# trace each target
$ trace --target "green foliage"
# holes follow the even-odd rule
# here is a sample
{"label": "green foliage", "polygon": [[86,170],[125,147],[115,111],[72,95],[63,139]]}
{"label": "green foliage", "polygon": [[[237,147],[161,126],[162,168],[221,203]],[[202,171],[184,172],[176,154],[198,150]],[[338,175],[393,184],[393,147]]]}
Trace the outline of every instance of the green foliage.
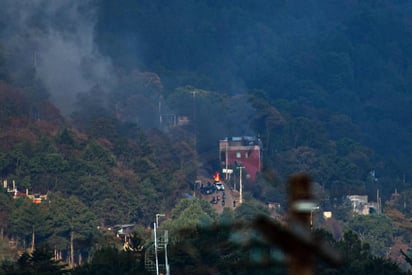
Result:
{"label": "green foliage", "polygon": [[15,264],[11,263],[4,262],[1,267],[1,270],[7,274],[43,274],[54,275],[67,273],[65,270],[65,265],[58,261],[53,260],[53,254],[51,250],[48,246],[42,246],[34,250],[32,254],[25,252],[21,255]]}
{"label": "green foliage", "polygon": [[80,243],[88,248],[96,233],[98,224],[96,216],[83,204],[75,197],[64,198],[58,194],[49,195],[49,200],[40,204],[34,204],[30,201],[26,199],[20,199],[16,202],[11,214],[8,230],[9,234],[25,242],[28,247],[34,234],[36,246],[47,242],[57,249],[63,250],[66,249],[72,233],[76,244]]}
{"label": "green foliage", "polygon": [[52,221],[52,217],[47,204],[33,204],[30,200],[22,199],[18,199],[19,201],[15,203],[15,206],[11,213],[9,225],[9,234],[11,233],[16,237],[26,243],[27,247],[32,240],[32,234],[35,233],[35,243],[38,244],[42,243],[52,234],[54,225]]}
{"label": "green foliage", "polygon": [[[270,159],[283,179],[290,171],[283,167],[282,160],[294,159],[296,147],[311,147],[317,159],[311,164],[304,164],[303,168],[316,174],[315,179],[325,185],[352,186],[343,192],[372,191],[360,185],[365,181],[370,168],[380,167],[382,176],[377,184],[380,189],[394,187],[393,178],[405,173],[412,174],[407,164],[411,162],[411,156],[406,153],[411,146],[409,119],[412,115],[409,104],[411,97],[407,92],[411,86],[409,66],[411,31],[407,22],[412,8],[406,1],[332,3],[325,1],[307,1],[302,5],[286,1],[262,1],[258,4],[208,1],[177,2],[167,7],[160,1],[136,3],[128,0],[122,7],[116,7],[108,1],[102,0],[99,5],[96,35],[101,50],[110,56],[115,64],[129,68],[144,67],[157,72],[162,80],[167,101],[177,114],[193,116],[193,96],[186,91],[208,91],[207,95],[220,100],[215,104],[209,104],[212,100],[199,93],[196,116],[200,126],[196,129],[202,149],[211,148],[216,136],[220,137],[250,133],[260,135],[265,147],[265,159]],[[375,151],[376,155],[364,154],[355,148],[354,156],[332,149],[334,142],[344,138],[349,138]],[[137,48],[145,53],[145,58],[124,58],[128,55],[134,56]],[[253,91],[250,99],[241,94],[248,90]],[[327,171],[324,179],[317,167]],[[206,44],[208,49],[199,51]],[[220,91],[216,96],[211,91]]]}
{"label": "green foliage", "polygon": [[250,220],[258,216],[259,215],[269,215],[269,212],[266,206],[260,202],[254,199],[249,195],[246,193],[244,196],[244,202],[239,206],[235,209],[235,219],[238,220]]}
{"label": "green foliage", "polygon": [[[2,238],[4,239],[0,239],[0,263],[7,264],[7,263],[12,261],[13,260],[17,257],[17,252],[11,249],[7,240],[7,239]],[[0,269],[1,271],[1,267]]]}
{"label": "green foliage", "polygon": [[3,229],[7,227],[9,221],[11,210],[11,199],[9,195],[5,192],[0,192],[0,228],[4,228]]}
{"label": "green foliage", "polygon": [[[73,237],[75,244],[82,244],[89,248],[97,229],[98,223],[97,217],[76,197],[72,196],[65,198],[56,193],[51,196],[49,206],[53,224],[53,233],[49,240],[51,243],[59,249],[65,249],[71,237]],[[66,246],[62,246],[61,241],[63,237],[66,241]],[[80,247],[76,248],[80,250]]]}
{"label": "green foliage", "polygon": [[397,208],[402,211],[405,215],[407,217],[412,217],[412,210],[407,206],[412,205],[412,189],[406,189],[401,193],[401,197],[397,202]]}
{"label": "green foliage", "polygon": [[194,199],[182,199],[176,206],[172,211],[173,220],[164,223],[164,227],[172,232],[172,234],[178,234],[179,231],[184,230],[190,230],[194,229],[199,226],[202,227],[210,226],[215,220],[216,214],[214,210],[208,202],[202,200]]}
{"label": "green foliage", "polygon": [[[281,200],[278,190],[268,187],[271,181],[278,182],[293,172],[309,171],[325,191],[325,196],[340,197],[345,194],[360,193],[372,194],[378,187],[386,198],[394,188],[399,188],[402,199],[396,202],[390,214],[395,226],[411,227],[399,220],[412,216],[407,207],[412,204],[408,182],[411,174],[411,93],[411,30],[409,25],[411,6],[407,1],[351,1],[343,3],[310,0],[303,3],[292,1],[178,1],[165,5],[163,1],[125,1],[121,6],[106,0],[92,2],[97,4],[95,38],[99,50],[110,57],[117,68],[112,76],[117,80],[112,86],[96,87],[79,94],[72,122],[83,132],[64,124],[56,109],[47,101],[48,93],[46,89],[33,65],[33,54],[42,48],[35,32],[15,33],[8,28],[15,20],[8,13],[10,8],[0,9],[0,130],[0,176],[17,182],[19,190],[55,194],[48,204],[36,205],[20,200],[14,202],[1,193],[0,222],[10,236],[18,236],[28,244],[34,230],[37,242],[51,242],[59,248],[66,247],[70,232],[75,232],[76,245],[91,245],[96,224],[110,225],[126,222],[150,223],[154,213],[170,212],[197,177],[200,164],[208,173],[220,167],[215,153],[217,140],[226,136],[257,135],[263,141],[264,175],[250,190],[256,198]],[[179,227],[209,225],[218,219],[208,203],[194,200],[179,203],[171,215],[176,219],[164,224],[176,232]],[[356,218],[347,222],[370,244],[371,253],[380,255],[388,247],[392,233],[387,219],[373,217]],[[266,213],[265,207],[249,198],[232,213],[224,212],[221,220],[249,219],[259,213]],[[159,126],[159,101],[163,112],[189,116],[190,124],[163,132],[149,129]],[[361,263],[358,270],[373,269],[370,264],[386,269],[388,262],[368,257],[369,264]],[[44,30],[43,15],[30,19],[37,31]],[[334,216],[345,220],[346,205],[335,206]],[[376,168],[379,180],[371,182],[369,172]],[[132,71],[137,67],[157,73]],[[66,26],[56,16],[55,23]],[[347,236],[358,249],[357,241]],[[135,53],[144,51],[144,59]]]}
{"label": "green foliage", "polygon": [[[33,269],[34,273],[47,274],[59,274],[63,273],[62,269],[64,266],[60,264],[56,261],[52,259],[54,255],[53,255],[52,251],[49,247],[45,246],[44,246],[34,250],[32,254],[31,254],[28,262],[29,266]],[[23,264],[27,266],[27,262]]]}
{"label": "green foliage", "polygon": [[337,243],[337,245],[342,255],[346,262],[359,261],[368,257],[370,252],[370,247],[368,243],[363,243],[360,238],[358,234],[352,231],[348,231],[344,233],[343,240]]}
{"label": "green foliage", "polygon": [[[285,270],[283,265],[276,261],[271,261],[269,266],[260,262],[261,256],[265,255],[269,257],[273,260],[274,249],[263,243],[258,234],[251,227],[247,228],[241,228],[233,225],[240,220],[231,208],[224,208],[223,212],[215,222],[206,224],[202,223],[203,216],[198,214],[197,225],[182,226],[180,230],[171,234],[173,242],[169,246],[169,261],[175,273],[195,272],[215,274],[217,273],[230,274],[247,274],[259,272],[263,274],[283,274]],[[175,210],[176,214],[180,211],[180,215],[187,215],[186,211],[181,208],[188,207],[193,210],[194,200],[183,200]],[[165,222],[164,226],[168,228]]]}
{"label": "green foliage", "polygon": [[65,128],[57,135],[56,140],[56,142],[59,144],[64,144],[69,146],[73,146],[75,142],[75,141],[72,135],[68,129],[66,128]]}
{"label": "green foliage", "polygon": [[102,167],[112,166],[114,163],[114,158],[113,158],[108,150],[94,141],[93,141],[87,145],[84,151],[83,155],[83,159],[89,162],[92,162]]}
{"label": "green foliage", "polygon": [[82,266],[78,267],[73,270],[73,274],[138,274],[145,274],[147,273],[144,268],[144,259],[132,252],[119,251],[115,248],[109,247],[105,247],[95,252],[90,262]]}
{"label": "green foliage", "polygon": [[347,227],[355,233],[358,234],[360,240],[365,243],[369,243],[371,254],[375,256],[384,257],[388,251],[393,241],[393,234],[394,234],[392,222],[384,215],[378,215],[360,215],[356,216],[352,219],[347,222]]}
{"label": "green foliage", "polygon": [[341,267],[337,268],[332,268],[324,264],[318,264],[316,271],[316,274],[380,274],[410,274],[400,269],[400,267],[394,262],[384,257],[376,257],[371,254],[370,246],[366,243],[363,243],[356,233],[349,231],[345,232],[342,240],[338,241],[334,240],[331,234],[322,230],[318,230],[314,232],[315,237],[322,239],[342,256],[344,261]]}

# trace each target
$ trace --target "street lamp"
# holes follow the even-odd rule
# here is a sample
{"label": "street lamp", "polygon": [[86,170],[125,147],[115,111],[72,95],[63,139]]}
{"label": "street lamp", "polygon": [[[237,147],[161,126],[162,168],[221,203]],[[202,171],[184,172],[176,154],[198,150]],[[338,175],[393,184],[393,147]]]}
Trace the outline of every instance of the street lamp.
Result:
{"label": "street lamp", "polygon": [[166,215],[164,214],[156,214],[155,218],[154,231],[154,237],[155,253],[156,271],[156,275],[159,275],[159,271],[158,254],[158,244],[157,235],[158,221],[159,217],[163,217]]}
{"label": "street lamp", "polygon": [[313,212],[317,210],[319,210],[320,207],[318,206],[316,206],[312,208],[310,214],[310,227],[312,231],[313,225]]}
{"label": "street lamp", "polygon": [[292,205],[293,210],[298,212],[299,213],[310,213],[310,229],[312,229],[313,225],[313,212],[320,209],[320,208],[314,201],[308,200],[299,200],[295,202]]}

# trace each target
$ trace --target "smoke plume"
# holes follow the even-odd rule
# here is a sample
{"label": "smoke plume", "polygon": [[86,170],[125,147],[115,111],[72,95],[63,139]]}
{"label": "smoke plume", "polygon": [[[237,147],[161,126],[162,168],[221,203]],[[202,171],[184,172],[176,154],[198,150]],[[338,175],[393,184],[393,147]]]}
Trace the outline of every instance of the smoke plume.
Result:
{"label": "smoke plume", "polygon": [[8,36],[10,42],[5,42],[7,47],[12,50],[23,46],[18,43],[28,43],[24,50],[26,58],[21,59],[16,56],[13,61],[15,67],[33,66],[35,70],[35,76],[49,92],[51,99],[61,110],[65,114],[71,113],[77,93],[89,91],[92,87],[98,85],[107,89],[114,84],[114,80],[110,59],[102,55],[98,50],[94,42],[94,29],[96,21],[94,1],[86,0],[61,0],[57,1],[39,0],[28,0],[24,1],[6,0],[1,3],[4,9],[0,13],[5,18],[9,18],[6,28],[3,32],[3,36]]}

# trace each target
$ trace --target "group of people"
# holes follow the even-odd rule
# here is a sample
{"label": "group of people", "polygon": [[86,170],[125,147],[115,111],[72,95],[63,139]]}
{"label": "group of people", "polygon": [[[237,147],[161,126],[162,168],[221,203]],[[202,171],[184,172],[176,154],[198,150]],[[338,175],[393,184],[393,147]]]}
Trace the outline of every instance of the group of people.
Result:
{"label": "group of people", "polygon": [[[221,201],[221,205],[224,206],[225,206],[225,202],[226,196],[224,191],[222,194],[222,196],[220,199],[220,195],[214,196],[213,196],[211,201],[209,201],[211,202],[209,203],[216,204],[220,201]],[[236,200],[233,200],[233,208],[237,207],[236,206]]]}

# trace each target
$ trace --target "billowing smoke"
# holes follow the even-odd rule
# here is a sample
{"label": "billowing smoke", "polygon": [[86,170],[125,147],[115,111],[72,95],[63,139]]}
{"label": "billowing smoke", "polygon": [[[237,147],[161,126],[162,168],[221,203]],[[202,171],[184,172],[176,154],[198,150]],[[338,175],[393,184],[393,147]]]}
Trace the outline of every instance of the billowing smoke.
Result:
{"label": "billowing smoke", "polygon": [[[94,42],[94,28],[96,20],[94,2],[89,0],[60,0],[56,1],[42,0],[29,0],[23,1],[3,0],[0,14],[7,18],[6,30],[3,30],[3,35],[8,35],[19,39],[9,39],[5,46],[13,50],[17,47],[23,47],[17,43],[30,43],[29,47],[24,49],[26,55],[30,52],[31,60],[26,58],[25,63],[29,61],[35,70],[35,76],[49,92],[51,99],[61,110],[64,114],[68,114],[72,109],[77,93],[89,91],[95,85],[105,88],[110,88],[114,83],[110,59],[101,55]],[[15,67],[23,67],[28,65],[21,62],[20,56],[15,56],[13,61]]]}

